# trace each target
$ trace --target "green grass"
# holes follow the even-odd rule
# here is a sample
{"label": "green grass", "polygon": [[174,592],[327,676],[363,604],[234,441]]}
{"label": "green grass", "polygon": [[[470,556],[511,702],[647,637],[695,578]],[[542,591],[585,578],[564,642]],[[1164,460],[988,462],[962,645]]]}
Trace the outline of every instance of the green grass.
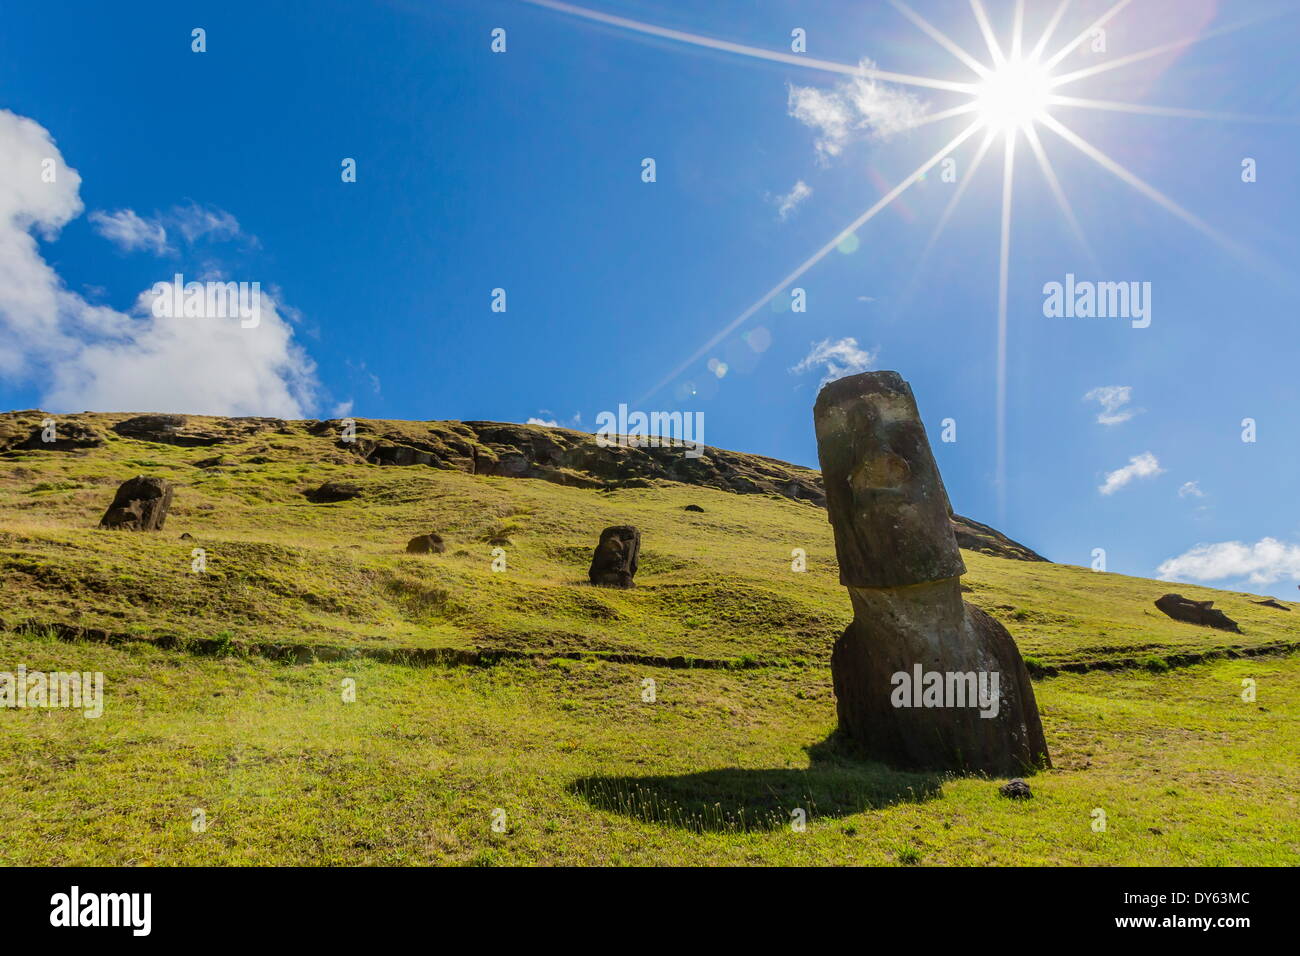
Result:
{"label": "green grass", "polygon": [[[824,511],[801,502],[666,483],[607,492],[425,468],[369,466],[297,426],[210,448],[179,448],[118,438],[88,452],[15,452],[0,471],[0,668],[103,670],[107,708],[99,721],[64,711],[0,710],[0,863],[173,864],[241,863],[452,864],[1291,864],[1300,860],[1300,763],[1296,751],[1300,658],[1276,650],[1300,644],[1300,615],[1252,604],[1253,596],[966,553],[968,598],[1006,624],[1036,675],[1096,667],[1039,680],[1035,687],[1056,769],[1032,778],[1033,800],[1002,799],[996,781],[906,773],[845,758],[835,746],[829,648],[851,615]],[[142,471],[177,483],[174,507],[164,533],[141,535],[95,529],[117,483]],[[628,522],[643,531],[642,560],[635,590],[593,589],[585,579],[600,529]],[[1169,589],[1214,602],[1243,626],[1237,635],[1170,621],[1151,602]],[[401,653],[438,648],[537,655],[487,666],[410,666]],[[286,664],[247,652],[263,644],[374,652],[376,657]],[[331,478],[363,485],[362,500],[314,506],[301,493]],[[52,639],[40,626],[98,628],[131,641],[113,644]],[[430,530],[445,537],[447,554],[406,556],[405,541]],[[674,668],[561,656],[605,653],[680,659]],[[507,571],[493,572],[491,540],[506,537]],[[1240,701],[1242,678],[1258,681],[1258,702]],[[807,552],[807,572],[791,571],[791,549]],[[191,572],[193,548],[206,551],[207,572]],[[342,681],[356,680],[357,702],[342,702]],[[656,681],[657,702],[641,701],[644,679]],[[208,816],[205,833],[190,828],[196,808]],[[505,832],[491,829],[495,809],[505,810]],[[793,810],[806,813],[806,830],[791,829]],[[1095,810],[1106,813],[1107,831],[1092,830]],[[227,466],[195,467],[219,452]]]}
{"label": "green grass", "polygon": [[[218,446],[228,468],[196,468],[219,449],[153,445],[110,435],[106,447],[78,452],[20,452],[0,475],[0,581],[7,599],[0,620],[11,627],[23,621],[76,625],[120,633],[207,638],[228,630],[236,641],[378,649],[429,648],[622,653],[732,660],[829,660],[830,644],[852,615],[837,570],[826,512],[803,502],[675,484],[602,493],[533,479],[487,478],[430,468],[369,466],[302,429]],[[1252,596],[1177,585],[1188,597],[1210,599],[1243,625],[1240,635],[1175,623],[1152,606],[1167,584],[1064,565],[1017,562],[965,552],[970,600],[1003,621],[1026,653],[1046,667],[1113,662],[1300,643],[1300,616],[1251,604]],[[160,535],[135,535],[94,529],[117,483],[143,469],[178,484],[171,518]],[[625,592],[592,589],[585,581],[591,551],[603,526],[633,523],[644,533],[638,588]],[[329,479],[346,479],[365,488],[364,499],[325,505],[310,504],[300,492]],[[443,556],[407,556],[406,540],[436,530],[449,544]],[[505,573],[492,571],[492,538],[507,536]],[[206,551],[207,572],[191,573],[193,548]],[[791,571],[791,550],[807,552],[807,572]],[[690,502],[705,507],[703,514],[683,511]]]}
{"label": "green grass", "polygon": [[[820,666],[732,671],[668,670],[590,661],[515,662],[494,667],[418,668],[364,661],[283,665],[261,659],[192,657],[133,643],[116,647],[1,635],[0,660],[47,671],[76,668],[105,673],[106,712],[97,721],[64,710],[0,710],[0,864],[879,864],[883,865],[1120,864],[1294,865],[1300,858],[1300,773],[1293,744],[1300,735],[1300,657],[1215,662],[1156,675],[1141,671],[1060,676],[1035,686],[1057,769],[1031,777],[1034,799],[1014,802],[998,795],[998,781],[901,772],[843,759],[828,740],[835,718],[828,671]],[[1242,678],[1257,680],[1257,702],[1240,700]],[[650,675],[657,683],[655,703],[642,702],[642,681]],[[356,703],[343,702],[343,679],[356,680]],[[803,833],[790,827],[796,808],[807,814]],[[191,828],[196,808],[206,814],[206,832]],[[1092,830],[1097,808],[1106,812],[1106,832]],[[505,832],[491,829],[497,808],[505,811]]]}

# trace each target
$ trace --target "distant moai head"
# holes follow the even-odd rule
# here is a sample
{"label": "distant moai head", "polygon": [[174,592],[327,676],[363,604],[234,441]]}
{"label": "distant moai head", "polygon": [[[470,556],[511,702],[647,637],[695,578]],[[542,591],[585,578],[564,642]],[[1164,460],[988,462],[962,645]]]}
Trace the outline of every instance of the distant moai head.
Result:
{"label": "distant moai head", "polygon": [[813,411],[829,519],[832,524],[843,586],[861,588],[892,588],[957,577],[965,572],[951,524],[951,507],[910,387],[896,371],[875,371],[838,379],[822,388]]}

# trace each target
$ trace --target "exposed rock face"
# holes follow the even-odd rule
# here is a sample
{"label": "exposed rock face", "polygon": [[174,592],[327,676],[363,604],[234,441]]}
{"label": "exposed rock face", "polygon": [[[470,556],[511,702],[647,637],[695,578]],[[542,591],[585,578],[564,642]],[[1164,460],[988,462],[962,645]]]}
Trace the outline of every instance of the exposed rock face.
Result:
{"label": "exposed rock face", "polygon": [[46,430],[39,426],[33,429],[27,439],[14,447],[25,450],[49,450],[64,451],[81,448],[97,447],[104,444],[104,436],[95,429],[82,423],[72,421],[62,422],[56,420],[52,433],[53,441],[46,441]]}
{"label": "exposed rock face", "polygon": [[639,531],[633,526],[614,526],[605,529],[601,534],[589,571],[589,578],[592,585],[625,588],[633,587],[638,564],[640,537]]}
{"label": "exposed rock face", "polygon": [[157,531],[162,529],[173,498],[173,486],[163,478],[138,476],[122,483],[100,523],[100,528],[139,531]]}
{"label": "exposed rock face", "polygon": [[819,452],[842,581],[849,590],[855,618],[833,647],[832,670],[841,732],[868,756],[900,767],[981,772],[1004,777],[1051,765],[1028,672],[1010,635],[996,620],[961,599],[960,577],[965,571],[952,527],[950,505],[909,385],[895,372],[870,372],[837,380],[821,390],[814,411]]}
{"label": "exposed rock face", "polygon": [[1153,602],[1157,608],[1173,619],[1189,623],[1240,633],[1240,626],[1220,610],[1214,609],[1212,601],[1195,601],[1174,593],[1168,593]]}
{"label": "exposed rock face", "polygon": [[953,514],[951,521],[959,548],[1008,559],[1041,562],[1049,562],[1046,558],[988,526],[968,518]]}
{"label": "exposed rock face", "polygon": [[204,447],[226,442],[246,439],[264,430],[284,427],[285,421],[271,418],[243,418],[221,419],[164,414],[147,414],[126,419],[113,426],[113,430],[123,437],[146,441],[190,447]]}
{"label": "exposed rock face", "polygon": [[446,546],[441,536],[435,533],[428,533],[412,538],[408,543],[406,549],[407,553],[424,554],[432,553],[440,554],[445,552]]}
{"label": "exposed rock face", "polygon": [[303,493],[312,503],[330,503],[350,500],[361,496],[363,492],[360,486],[352,483],[339,481],[327,481],[315,489]]}

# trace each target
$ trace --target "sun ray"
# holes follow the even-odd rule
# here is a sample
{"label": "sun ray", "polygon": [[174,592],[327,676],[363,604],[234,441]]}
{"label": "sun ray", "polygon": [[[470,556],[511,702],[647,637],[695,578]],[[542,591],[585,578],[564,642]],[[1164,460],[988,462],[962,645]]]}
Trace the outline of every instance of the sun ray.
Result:
{"label": "sun ray", "polygon": [[1096,30],[1100,28],[1129,4],[1132,0],[1120,0],[1098,18],[1044,64],[1045,69],[1050,70],[1083,42]]}
{"label": "sun ray", "polygon": [[905,3],[900,0],[890,0],[891,4],[904,16],[978,75],[984,77],[989,75],[990,70],[976,59],[963,48],[957,44],[914,11]]}
{"label": "sun ray", "polygon": [[1044,116],[1043,123],[1072,145],[1123,181],[1172,214],[1186,222],[1236,255],[1246,258],[1248,254],[1244,247],[1229,238],[1121,165],[1051,116]]}
{"label": "sun ray", "polygon": [[1047,101],[1054,105],[1156,116],[1205,119],[1227,122],[1256,123],[1283,125],[1300,125],[1300,117],[1278,117],[1255,114],[1243,114],[1157,106],[1054,95],[1050,95]]}
{"label": "sun ray", "polygon": [[1275,17],[1280,14],[1266,14],[1211,30],[1198,35],[1188,36],[1099,64],[1054,77],[1051,82],[1052,87],[1059,86],[1125,66],[1169,52],[1181,49],[1206,39],[1227,34]]}
{"label": "sun ray", "polygon": [[1004,65],[1006,61],[1005,57],[997,40],[981,0],[970,0],[971,7],[996,68]]}
{"label": "sun ray", "polygon": [[804,68],[865,77],[905,85],[972,94],[976,88],[971,84],[886,71],[813,58],[800,54],[779,52],[658,26],[640,21],[608,14],[555,0],[522,0],[533,5],[642,34],[676,41],[696,46]]}
{"label": "sun ray", "polygon": [[1069,5],[1072,0],[1061,0],[1030,55],[1030,60],[1037,60],[1041,55]]}
{"label": "sun ray", "polygon": [[1026,138],[1037,159],[1046,180],[1073,233],[1090,260],[1095,266],[1096,257],[1091,245],[1083,231],[1070,203],[1057,177],[1036,130],[1032,124],[1025,128]]}
{"label": "sun ray", "polygon": [[980,106],[975,100],[971,102],[947,109],[933,114],[929,114],[905,126],[901,127],[900,131],[909,131],[935,122],[976,111]]}
{"label": "sun ray", "polygon": [[1024,14],[1024,0],[1016,0],[1014,11],[1012,34],[1012,42],[1010,59],[1014,62],[1021,58]]}
{"label": "sun ray", "polygon": [[996,413],[996,482],[1000,522],[1006,520],[1006,449],[1007,347],[1007,318],[1012,195],[1014,175],[1014,161],[1017,132],[1013,129],[1005,133],[1005,142],[999,266],[997,320]]}
{"label": "sun ray", "polygon": [[636,401],[639,405],[671,382],[752,316],[767,303],[821,260],[842,241],[863,226],[981,127],[981,123],[977,120],[968,126],[845,228],[717,333]]}

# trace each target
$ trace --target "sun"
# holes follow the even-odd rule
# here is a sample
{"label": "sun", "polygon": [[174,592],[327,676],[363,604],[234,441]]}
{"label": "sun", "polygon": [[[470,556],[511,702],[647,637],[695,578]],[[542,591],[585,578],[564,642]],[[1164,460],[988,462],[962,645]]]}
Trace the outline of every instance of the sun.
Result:
{"label": "sun", "polygon": [[976,114],[987,128],[1006,133],[1024,129],[1046,118],[1053,80],[1050,73],[1037,59],[1019,58],[1014,60],[1008,60],[992,71],[978,84],[976,96]]}

